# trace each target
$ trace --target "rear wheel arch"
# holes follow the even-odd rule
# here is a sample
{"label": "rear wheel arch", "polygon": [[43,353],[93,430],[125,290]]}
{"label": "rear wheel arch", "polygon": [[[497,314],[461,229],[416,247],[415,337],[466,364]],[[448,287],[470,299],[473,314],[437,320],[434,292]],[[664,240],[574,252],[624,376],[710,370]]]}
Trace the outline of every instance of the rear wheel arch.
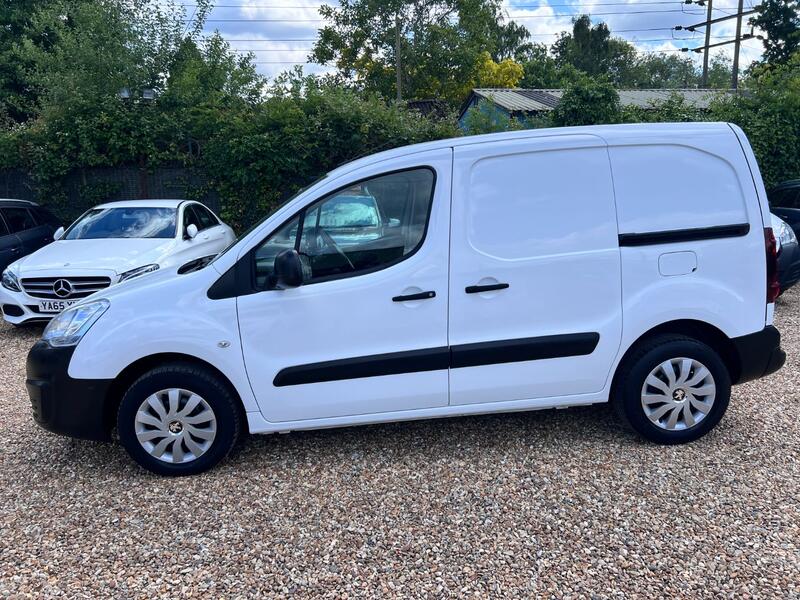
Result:
{"label": "rear wheel arch", "polygon": [[104,423],[108,432],[114,428],[121,401],[124,395],[133,383],[150,370],[170,364],[182,363],[205,369],[219,379],[228,389],[235,399],[240,412],[242,423],[247,424],[246,413],[241,397],[236,388],[227,376],[215,366],[208,362],[193,356],[179,353],[160,353],[141,358],[130,364],[117,375],[108,391],[104,408]]}
{"label": "rear wheel arch", "polygon": [[725,333],[715,326],[703,321],[687,319],[666,322],[654,327],[640,335],[628,348],[617,365],[615,371],[611,387],[611,394],[616,389],[620,372],[626,364],[631,355],[635,353],[643,344],[654,337],[666,334],[683,335],[705,343],[719,355],[726,367],[732,382],[738,381],[741,371],[741,365],[733,343]]}

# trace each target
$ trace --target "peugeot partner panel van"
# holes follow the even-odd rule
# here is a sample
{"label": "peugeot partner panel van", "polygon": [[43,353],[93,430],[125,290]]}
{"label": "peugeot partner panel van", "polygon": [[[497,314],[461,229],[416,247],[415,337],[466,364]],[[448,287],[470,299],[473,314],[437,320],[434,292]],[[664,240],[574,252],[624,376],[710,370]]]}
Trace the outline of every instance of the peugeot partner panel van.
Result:
{"label": "peugeot partner panel van", "polygon": [[704,435],[719,422],[729,402],[732,385],[773,373],[785,363],[779,333],[772,325],[777,293],[776,250],[763,183],[749,143],[740,128],[724,123],[607,126],[534,130],[436,141],[375,154],[338,168],[270,215],[210,263],[154,272],[96,293],[63,312],[50,323],[28,356],[27,385],[36,421],[51,431],[87,439],[108,439],[113,429],[137,463],[160,474],[199,473],[219,462],[244,432],[266,433],[427,418],[586,405],[611,401],[622,420],[645,438],[661,444],[687,443]]}

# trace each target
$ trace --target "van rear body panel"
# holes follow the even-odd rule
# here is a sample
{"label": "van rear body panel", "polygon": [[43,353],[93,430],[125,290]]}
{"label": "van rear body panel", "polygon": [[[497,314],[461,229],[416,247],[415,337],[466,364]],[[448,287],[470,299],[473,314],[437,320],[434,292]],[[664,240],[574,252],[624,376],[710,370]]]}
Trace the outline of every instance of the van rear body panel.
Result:
{"label": "van rear body panel", "polygon": [[733,130],[725,125],[687,134],[679,126],[671,133],[650,136],[643,133],[619,134],[610,142],[609,153],[613,172],[619,225],[623,299],[623,351],[650,329],[677,320],[694,320],[712,325],[730,338],[751,334],[765,328],[766,274],[762,209],[746,157]]}

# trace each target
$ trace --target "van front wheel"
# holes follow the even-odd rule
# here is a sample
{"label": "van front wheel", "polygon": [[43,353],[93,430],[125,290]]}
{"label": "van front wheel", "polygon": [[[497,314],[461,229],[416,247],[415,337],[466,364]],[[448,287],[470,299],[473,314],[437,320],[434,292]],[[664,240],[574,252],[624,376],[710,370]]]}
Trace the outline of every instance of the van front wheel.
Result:
{"label": "van front wheel", "polygon": [[207,370],[191,364],[176,363],[154,369],[144,374],[131,385],[121,401],[117,422],[120,441],[133,459],[143,467],[157,474],[170,475],[192,475],[212,468],[228,454],[240,436],[241,424],[237,401],[224,383]]}
{"label": "van front wheel", "polygon": [[646,439],[660,444],[677,444],[690,442],[703,436],[719,422],[728,407],[731,389],[730,375],[719,355],[709,346],[693,338],[677,335],[662,335],[645,342],[622,364],[612,398],[612,402],[620,418]]}

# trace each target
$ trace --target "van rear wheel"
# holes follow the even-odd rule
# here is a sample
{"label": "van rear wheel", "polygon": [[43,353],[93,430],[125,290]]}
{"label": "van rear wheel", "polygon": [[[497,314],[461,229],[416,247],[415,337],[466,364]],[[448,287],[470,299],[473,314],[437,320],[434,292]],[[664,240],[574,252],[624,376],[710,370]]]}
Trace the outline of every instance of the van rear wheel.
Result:
{"label": "van rear wheel", "polygon": [[118,414],[117,424],[120,441],[133,459],[143,467],[157,474],[170,475],[191,475],[210,469],[226,457],[240,436],[241,422],[237,401],[227,386],[217,376],[201,367],[186,363],[175,363],[156,368],[144,374],[132,384],[123,397]]}
{"label": "van rear wheel", "polygon": [[662,444],[677,444],[690,442],[703,436],[720,421],[729,404],[731,385],[729,372],[719,355],[708,345],[694,338],[678,335],[661,335],[644,342],[621,366],[611,400],[619,417],[647,440]]}

